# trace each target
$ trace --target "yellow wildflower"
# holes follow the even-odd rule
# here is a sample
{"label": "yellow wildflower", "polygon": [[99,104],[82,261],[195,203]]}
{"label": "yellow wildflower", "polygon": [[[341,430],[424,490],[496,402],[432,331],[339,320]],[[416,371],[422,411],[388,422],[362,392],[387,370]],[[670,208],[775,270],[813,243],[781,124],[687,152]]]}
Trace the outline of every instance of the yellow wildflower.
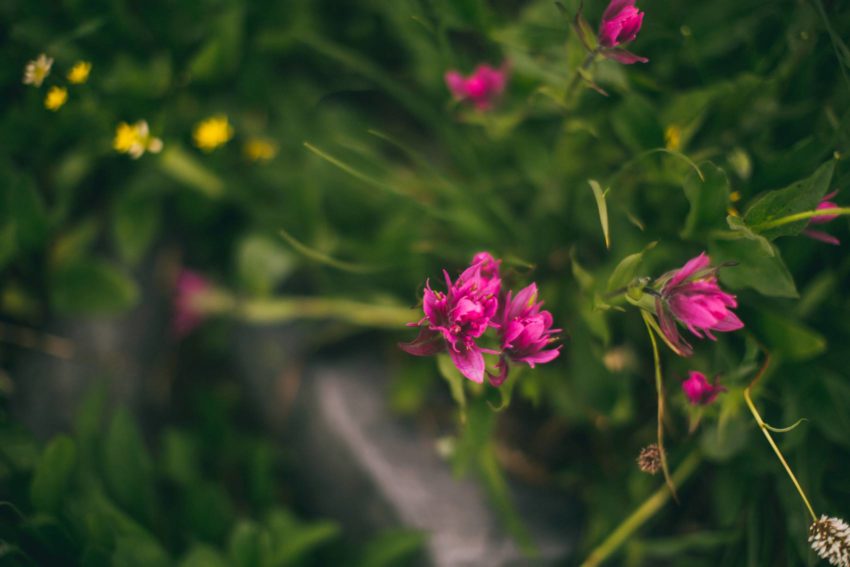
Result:
{"label": "yellow wildflower", "polygon": [[730,193],[729,198],[732,203],[736,203],[740,201],[741,199],[741,195],[739,191],[734,191]]}
{"label": "yellow wildflower", "polygon": [[115,136],[113,143],[113,148],[120,153],[126,153],[134,159],[141,157],[146,151],[152,153],[158,153],[162,150],[163,144],[161,139],[151,136],[147,122],[142,119],[133,125],[123,122],[117,126]]}
{"label": "yellow wildflower", "polygon": [[193,134],[194,142],[197,147],[207,152],[209,152],[229,141],[233,137],[234,132],[225,115],[214,116],[202,121],[196,125]]}
{"label": "yellow wildflower", "polygon": [[24,74],[23,81],[24,84],[40,87],[44,80],[49,74],[51,67],[53,63],[53,59],[48,57],[42,53],[38,58],[27,63]]}
{"label": "yellow wildflower", "polygon": [[270,140],[262,138],[252,138],[244,145],[244,154],[249,160],[257,162],[271,160],[277,155],[277,146]]}
{"label": "yellow wildflower", "polygon": [[67,89],[63,87],[52,86],[45,97],[44,104],[46,108],[52,111],[56,111],[64,105],[67,100],[68,94]]}
{"label": "yellow wildflower", "polygon": [[681,129],[677,125],[673,124],[666,128],[664,135],[665,137],[665,144],[667,149],[673,151],[678,151],[681,146]]}
{"label": "yellow wildflower", "polygon": [[84,61],[77,61],[68,73],[67,78],[70,83],[75,84],[82,84],[86,82],[90,73],[92,65],[90,62]]}

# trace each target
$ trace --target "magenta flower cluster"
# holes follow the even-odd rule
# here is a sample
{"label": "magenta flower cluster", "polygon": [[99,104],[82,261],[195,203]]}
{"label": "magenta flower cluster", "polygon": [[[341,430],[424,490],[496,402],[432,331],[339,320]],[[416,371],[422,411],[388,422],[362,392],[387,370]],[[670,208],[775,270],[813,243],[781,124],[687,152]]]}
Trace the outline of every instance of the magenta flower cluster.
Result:
{"label": "magenta flower cluster", "polygon": [[707,337],[712,340],[716,340],[713,332],[728,332],[740,329],[745,325],[731,309],[738,307],[735,296],[722,290],[717,283],[716,268],[710,267],[710,257],[704,252],[689,261],[680,269],[664,275],[658,280],[662,285],[660,293],[656,299],[656,310],[660,327],[669,344],[682,356],[690,356],[693,352],[691,345],[681,337],[678,329],[677,322],[683,325],[694,335],[699,338]]}
{"label": "magenta flower cluster", "polygon": [[[503,290],[499,262],[488,253],[482,252],[475,256],[470,264],[453,283],[447,271],[443,270],[446,286],[446,292],[434,291],[427,281],[422,301],[424,316],[419,322],[409,324],[421,328],[416,340],[398,345],[405,351],[415,356],[429,356],[447,351],[457,369],[467,378],[481,384],[486,373],[494,386],[500,386],[508,376],[510,362],[526,363],[531,367],[554,360],[559,354],[561,346],[550,348],[557,339],[551,313],[541,309],[542,303],[537,300],[537,286],[533,283],[516,294]],[[484,348],[478,344],[487,330],[495,329],[498,349]],[[485,353],[499,356],[495,374],[487,372],[484,357]]]}

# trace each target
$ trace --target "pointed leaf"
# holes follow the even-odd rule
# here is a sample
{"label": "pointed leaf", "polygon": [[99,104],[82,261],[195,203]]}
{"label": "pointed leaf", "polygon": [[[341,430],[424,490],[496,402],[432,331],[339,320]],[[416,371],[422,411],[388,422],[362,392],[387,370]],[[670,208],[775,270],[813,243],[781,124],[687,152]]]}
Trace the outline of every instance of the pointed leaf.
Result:
{"label": "pointed leaf", "polygon": [[690,209],[682,233],[682,237],[689,238],[711,230],[723,228],[729,202],[729,181],[724,170],[711,163],[707,163],[702,166],[703,180],[696,172],[690,171],[683,182],[684,193],[690,204]]}
{"label": "pointed leaf", "polygon": [[75,443],[69,436],[61,435],[51,441],[42,455],[36,468],[30,488],[31,501],[34,509],[40,512],[51,514],[56,514],[59,510],[61,502],[68,488],[75,470],[77,459],[77,452]]}
{"label": "pointed leaf", "polygon": [[835,160],[831,160],[822,165],[808,178],[798,181],[783,189],[768,192],[753,203],[747,211],[744,217],[746,224],[754,231],[771,240],[781,236],[798,234],[807,227],[810,221],[804,220],[764,230],[759,230],[758,225],[797,213],[814,210],[829,188],[835,166]]}
{"label": "pointed leaf", "polygon": [[607,206],[605,198],[605,193],[597,181],[590,179],[588,182],[593,192],[596,203],[604,238],[606,248],[610,249],[609,221],[608,217]]}

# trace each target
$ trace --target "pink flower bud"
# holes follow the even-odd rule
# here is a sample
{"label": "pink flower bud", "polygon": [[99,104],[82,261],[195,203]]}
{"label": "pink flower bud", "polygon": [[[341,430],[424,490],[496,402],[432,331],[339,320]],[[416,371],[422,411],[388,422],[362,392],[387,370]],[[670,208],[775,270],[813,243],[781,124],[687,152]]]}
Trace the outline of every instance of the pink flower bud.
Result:
{"label": "pink flower bud", "polygon": [[682,382],[682,389],[690,404],[695,405],[708,405],[714,402],[718,395],[727,390],[716,382],[713,385],[709,383],[704,374],[697,371],[690,371],[688,379]]}
{"label": "pink flower bud", "polygon": [[484,64],[478,66],[468,78],[455,70],[448,71],[445,75],[445,81],[454,98],[459,101],[467,100],[473,103],[478,110],[486,110],[492,107],[504,91],[507,82],[508,72],[505,64],[501,68],[495,69],[488,65]]}
{"label": "pink flower bud", "polygon": [[597,40],[602,48],[602,54],[623,64],[646,63],[648,59],[629,52],[621,47],[635,40],[642,26],[644,13],[638,10],[635,4],[635,0],[611,0],[602,17]]}

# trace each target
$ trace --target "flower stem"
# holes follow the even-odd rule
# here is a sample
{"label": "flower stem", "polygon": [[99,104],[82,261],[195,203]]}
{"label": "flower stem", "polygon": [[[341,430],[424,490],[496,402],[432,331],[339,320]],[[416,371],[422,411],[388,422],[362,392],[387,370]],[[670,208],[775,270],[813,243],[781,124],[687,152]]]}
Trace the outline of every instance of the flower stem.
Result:
{"label": "flower stem", "polygon": [[[580,567],[595,567],[599,565],[615,552],[632,534],[651,518],[669,501],[671,494],[665,487],[661,487],[646,500],[627,518],[597,547],[593,550]],[[694,451],[685,458],[673,474],[674,482],[683,483],[696,469],[701,459],[698,452]]]}
{"label": "flower stem", "polygon": [[850,215],[850,208],[846,207],[837,207],[835,208],[826,208],[817,210],[801,212],[776,219],[759,223],[750,227],[751,230],[759,232],[799,221],[821,216],[825,216],[836,215],[834,216]]}
{"label": "flower stem", "polygon": [[582,71],[586,71],[594,62],[600,50],[597,48],[587,54],[587,55],[581,64],[574,73],[565,91],[564,101],[568,103],[572,97],[575,90],[582,75]]}
{"label": "flower stem", "polygon": [[674,499],[678,500],[677,498],[675,484],[672,479],[669,470],[666,453],[663,442],[663,433],[664,429],[663,424],[665,408],[664,394],[659,349],[652,326],[649,321],[650,316],[646,311],[640,310],[652,344],[655,374],[655,381],[658,401],[657,422],[657,443],[659,450],[661,460],[662,470],[665,480]]}
{"label": "flower stem", "polygon": [[245,302],[238,311],[241,316],[250,321],[261,322],[291,319],[334,319],[365,326],[394,328],[416,319],[416,312],[408,308],[395,306],[370,304],[339,298],[297,298],[293,297],[270,300],[255,300]]}
{"label": "flower stem", "polygon": [[746,403],[759,427],[762,431],[771,447],[780,461],[802,499],[814,522],[818,520],[817,516],[805,493],[778,446],[775,442],[770,433],[768,427],[757,410],[751,398],[750,392],[752,387],[757,383],[765,372],[770,362],[770,356],[764,347],[760,345],[765,354],[765,361],[752,381],[744,391],[744,395]]}

